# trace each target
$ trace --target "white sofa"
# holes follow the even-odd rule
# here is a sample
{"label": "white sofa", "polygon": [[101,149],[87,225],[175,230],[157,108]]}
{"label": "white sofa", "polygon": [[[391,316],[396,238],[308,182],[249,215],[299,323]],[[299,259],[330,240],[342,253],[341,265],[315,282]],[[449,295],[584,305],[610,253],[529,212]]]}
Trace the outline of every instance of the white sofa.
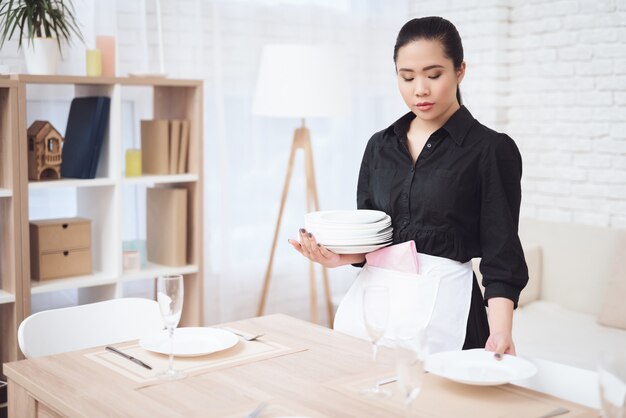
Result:
{"label": "white sofa", "polygon": [[[522,219],[520,226],[520,236],[529,268],[529,283],[522,293],[519,306],[514,315],[513,336],[518,354],[550,360],[595,371],[600,352],[607,349],[626,349],[626,298],[626,269],[621,265],[626,263],[626,230]],[[478,268],[479,260],[474,260],[475,270],[480,279]],[[601,322],[619,326],[599,325],[598,318]]]}

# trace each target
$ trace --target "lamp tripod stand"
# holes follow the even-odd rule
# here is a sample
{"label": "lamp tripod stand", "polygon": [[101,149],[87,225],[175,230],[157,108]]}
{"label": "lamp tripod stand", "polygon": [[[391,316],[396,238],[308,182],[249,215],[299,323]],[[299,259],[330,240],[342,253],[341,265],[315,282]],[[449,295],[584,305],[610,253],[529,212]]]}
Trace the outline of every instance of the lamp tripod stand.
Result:
{"label": "lamp tripod stand", "polygon": [[[304,118],[301,121],[301,127],[295,130],[289,158],[277,222],[276,225],[269,260],[265,274],[261,298],[257,313],[258,316],[263,315],[270,281],[274,256],[284,208],[291,178],[296,154],[299,149],[304,150],[304,160],[306,179],[306,199],[308,212],[319,210],[319,204],[314,169],[313,159],[310,138],[310,133],[305,124]],[[314,263],[310,260],[309,265],[309,277],[311,321],[318,324],[317,293]],[[333,309],[329,286],[327,269],[322,266],[324,292],[326,301],[329,325],[332,329],[333,315]]]}

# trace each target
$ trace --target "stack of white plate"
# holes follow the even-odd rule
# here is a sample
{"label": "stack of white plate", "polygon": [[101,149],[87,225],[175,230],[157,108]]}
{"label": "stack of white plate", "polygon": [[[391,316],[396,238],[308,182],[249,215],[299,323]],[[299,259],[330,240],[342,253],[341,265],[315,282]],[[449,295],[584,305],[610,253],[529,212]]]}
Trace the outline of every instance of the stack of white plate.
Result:
{"label": "stack of white plate", "polygon": [[305,215],[305,229],[313,234],[317,242],[322,244],[328,249],[338,254],[350,254],[367,253],[391,244],[393,234],[391,224],[391,219],[385,212],[372,210],[335,210],[327,211],[312,212]]}

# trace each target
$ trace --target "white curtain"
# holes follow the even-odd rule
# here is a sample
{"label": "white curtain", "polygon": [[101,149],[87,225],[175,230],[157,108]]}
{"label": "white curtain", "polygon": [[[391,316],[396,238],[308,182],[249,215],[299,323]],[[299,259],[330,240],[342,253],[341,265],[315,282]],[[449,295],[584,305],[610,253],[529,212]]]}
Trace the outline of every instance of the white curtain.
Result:
{"label": "white curtain", "polygon": [[[409,0],[179,0],[161,2],[165,72],[171,77],[204,79],[205,267],[205,316],[207,324],[255,316],[277,216],[293,131],[300,120],[267,118],[252,115],[252,105],[261,50],[265,43],[331,43],[343,47],[348,58],[354,109],[349,117],[330,119],[310,119],[307,123],[311,131],[321,209],[350,209],[356,207],[356,187],[359,165],[366,142],[373,133],[386,127],[406,111],[396,87],[392,57],[395,38],[400,27],[409,17]],[[150,73],[159,72],[156,9],[154,0],[121,0],[110,2],[74,0],[88,48],[93,47],[96,34],[112,34],[118,39],[118,76],[131,72]],[[302,226],[305,206],[303,161],[298,156],[279,237],[266,313],[279,312],[309,319],[308,263],[288,245],[287,238],[296,236],[297,229]],[[76,41],[65,55],[61,73],[84,74],[84,46]],[[341,296],[358,270],[349,266],[330,271],[331,290]],[[127,114],[142,116],[146,103],[129,97]],[[2,49],[0,60],[19,71],[21,58]],[[319,279],[320,320],[325,320]],[[137,143],[137,133],[131,124],[127,129]]]}
{"label": "white curtain", "polygon": [[[261,48],[265,43],[333,43],[343,47],[349,59],[353,98],[353,113],[347,118],[309,120],[308,124],[311,131],[321,209],[355,208],[357,175],[363,150],[368,139],[376,131],[384,128],[405,111],[395,85],[392,55],[395,35],[408,16],[405,1],[218,1],[211,3],[210,14],[211,53],[206,55],[212,74],[207,78],[205,175],[206,181],[206,310],[208,323],[255,316],[262,283],[269,256],[293,132],[299,120],[256,117],[251,112]],[[298,158],[286,206],[277,247],[266,313],[281,312],[307,319],[309,315],[308,263],[291,248],[287,241],[302,226],[305,207],[303,162]],[[339,296],[354,277],[357,270],[350,266],[330,271],[331,290]],[[324,320],[323,301],[318,273],[320,319]],[[295,72],[299,63],[293,62]]]}

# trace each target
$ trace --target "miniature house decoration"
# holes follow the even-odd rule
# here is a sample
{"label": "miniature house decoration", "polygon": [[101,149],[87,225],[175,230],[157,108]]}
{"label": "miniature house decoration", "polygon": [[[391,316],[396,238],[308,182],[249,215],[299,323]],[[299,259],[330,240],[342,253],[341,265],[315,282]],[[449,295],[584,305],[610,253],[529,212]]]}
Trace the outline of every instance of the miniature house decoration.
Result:
{"label": "miniature house decoration", "polygon": [[64,139],[59,132],[54,128],[50,122],[37,120],[28,129],[27,133],[28,141],[28,176],[30,180],[52,180],[61,178],[60,172],[62,159],[61,146]]}

